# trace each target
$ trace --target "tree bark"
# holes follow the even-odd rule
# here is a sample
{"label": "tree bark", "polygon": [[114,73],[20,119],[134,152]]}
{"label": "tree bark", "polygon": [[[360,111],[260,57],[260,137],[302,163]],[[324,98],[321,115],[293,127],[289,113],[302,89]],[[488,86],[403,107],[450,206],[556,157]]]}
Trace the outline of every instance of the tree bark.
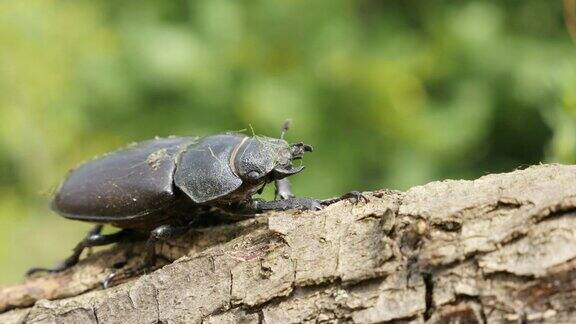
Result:
{"label": "tree bark", "polygon": [[142,243],[127,243],[93,254],[76,266],[62,273],[34,278],[20,285],[0,288],[0,323],[7,323],[289,323],[329,321],[364,323],[400,322],[423,323],[576,322],[576,166],[541,165],[509,173],[488,175],[474,181],[443,181],[415,187],[405,192],[385,190],[368,193],[369,202],[340,201],[320,211],[271,213],[238,223],[211,227],[156,246],[158,253],[171,262],[150,273],[103,290],[98,285],[111,268],[141,262]]}

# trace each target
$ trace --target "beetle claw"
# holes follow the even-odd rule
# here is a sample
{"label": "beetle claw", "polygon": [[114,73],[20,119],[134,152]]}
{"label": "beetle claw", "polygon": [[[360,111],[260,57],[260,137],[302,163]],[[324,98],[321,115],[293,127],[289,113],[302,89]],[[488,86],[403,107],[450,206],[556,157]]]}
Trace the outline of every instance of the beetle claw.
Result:
{"label": "beetle claw", "polygon": [[144,266],[140,266],[133,269],[121,270],[114,271],[106,275],[107,276],[103,279],[102,284],[103,288],[106,289],[110,287],[114,281],[125,279],[144,273],[149,267],[142,265]]}
{"label": "beetle claw", "polygon": [[292,198],[293,200],[298,202],[292,207],[292,208],[304,211],[309,210],[316,211],[320,210],[324,207],[319,200],[308,198]]}
{"label": "beetle claw", "polygon": [[370,201],[367,196],[362,193],[358,191],[352,191],[350,192],[345,194],[339,197],[335,198],[327,199],[322,201],[322,205],[327,206],[346,199],[350,199],[354,204],[358,204],[360,202],[368,203]]}
{"label": "beetle claw", "polygon": [[371,201],[362,193],[358,191],[352,191],[342,196],[343,199],[350,199],[356,204],[362,201],[362,202],[367,203]]}
{"label": "beetle claw", "polygon": [[110,285],[110,284],[116,276],[118,272],[112,272],[107,275],[106,276],[102,282],[102,285],[104,289],[107,289]]}
{"label": "beetle claw", "polygon": [[64,263],[60,263],[55,266],[56,267],[50,268],[45,268],[37,267],[29,269],[25,274],[25,277],[30,277],[38,273],[43,273],[41,272],[48,273],[56,273],[61,272],[65,270],[70,267],[66,264]]}
{"label": "beetle claw", "polygon": [[308,209],[311,210],[320,210],[324,207],[321,203],[320,201],[314,200],[313,201],[312,200]]}

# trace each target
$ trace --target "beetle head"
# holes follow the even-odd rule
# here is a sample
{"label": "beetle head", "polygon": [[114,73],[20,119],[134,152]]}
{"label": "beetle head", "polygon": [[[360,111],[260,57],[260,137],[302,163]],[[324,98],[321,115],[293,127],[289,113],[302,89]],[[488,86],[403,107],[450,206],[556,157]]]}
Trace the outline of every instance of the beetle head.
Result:
{"label": "beetle head", "polygon": [[281,179],[298,173],[304,169],[304,166],[294,166],[293,161],[302,159],[304,153],[312,151],[312,147],[303,143],[288,144],[285,140],[271,138],[260,136],[250,137],[245,139],[233,156],[234,168],[241,179],[250,183],[268,182]]}

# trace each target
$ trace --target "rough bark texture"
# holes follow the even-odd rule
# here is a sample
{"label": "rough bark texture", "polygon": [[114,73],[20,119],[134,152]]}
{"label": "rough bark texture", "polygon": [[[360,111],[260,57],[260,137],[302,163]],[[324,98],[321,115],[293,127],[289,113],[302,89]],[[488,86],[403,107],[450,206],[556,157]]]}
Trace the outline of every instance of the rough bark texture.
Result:
{"label": "rough bark texture", "polygon": [[126,244],[92,255],[75,267],[61,274],[34,278],[22,285],[0,288],[0,309],[7,311],[0,315],[0,322],[61,323],[279,323],[319,321],[333,321],[365,323],[400,322],[460,322],[464,323],[535,322],[576,322],[576,166],[542,165],[505,174],[488,175],[474,181],[442,181],[412,188],[406,192],[382,191],[367,193],[370,203],[342,201],[317,212],[272,213],[250,220],[191,233],[174,241],[157,245],[158,253],[173,261],[155,271],[105,290],[99,289],[99,283],[111,267],[140,261],[141,243]]}

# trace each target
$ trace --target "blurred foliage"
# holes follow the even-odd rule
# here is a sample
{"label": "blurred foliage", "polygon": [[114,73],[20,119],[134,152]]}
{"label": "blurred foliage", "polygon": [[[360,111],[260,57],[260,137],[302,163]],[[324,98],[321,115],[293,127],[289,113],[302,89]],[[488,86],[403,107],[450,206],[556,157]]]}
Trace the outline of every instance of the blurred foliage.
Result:
{"label": "blurred foliage", "polygon": [[23,270],[33,265],[49,265],[64,257],[88,225],[65,220],[48,211],[47,204],[51,194],[68,169],[89,158],[134,141],[165,135],[201,135],[253,127],[257,133],[276,136],[283,120],[290,117],[295,121],[287,139],[313,144],[317,150],[306,158],[307,171],[293,179],[296,194],[320,197],[334,196],[353,189],[368,190],[386,187],[400,189],[442,178],[473,178],[486,173],[504,171],[539,162],[575,163],[576,151],[576,49],[564,28],[562,2],[535,0],[388,1],[366,0],[263,0],[251,1],[209,0],[185,1],[4,0],[0,2],[0,233],[0,284],[20,280]]}

